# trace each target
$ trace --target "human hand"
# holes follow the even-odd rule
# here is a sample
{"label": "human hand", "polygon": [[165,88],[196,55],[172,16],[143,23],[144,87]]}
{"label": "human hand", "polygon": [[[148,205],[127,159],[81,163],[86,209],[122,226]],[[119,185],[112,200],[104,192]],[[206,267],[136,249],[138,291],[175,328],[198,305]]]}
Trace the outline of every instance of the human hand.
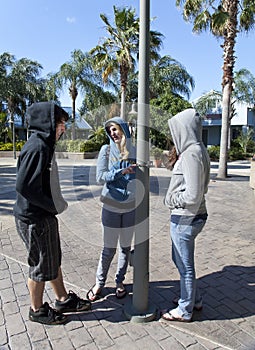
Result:
{"label": "human hand", "polygon": [[122,174],[124,175],[129,174],[133,174],[135,173],[135,169],[137,165],[135,164],[133,164],[128,167],[122,170]]}

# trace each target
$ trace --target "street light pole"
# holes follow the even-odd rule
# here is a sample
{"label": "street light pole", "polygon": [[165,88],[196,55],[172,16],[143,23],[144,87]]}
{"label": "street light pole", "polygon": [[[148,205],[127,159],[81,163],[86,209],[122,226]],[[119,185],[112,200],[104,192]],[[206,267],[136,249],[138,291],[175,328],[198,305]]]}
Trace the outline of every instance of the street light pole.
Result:
{"label": "street light pole", "polygon": [[150,42],[150,0],[140,0],[140,22],[139,45],[139,69],[138,92],[138,106],[137,129],[137,163],[139,166],[136,172],[138,186],[143,186],[143,195],[141,200],[140,196],[141,192],[136,190],[136,220],[133,259],[132,263],[134,268],[134,273],[133,292],[132,305],[127,305],[125,312],[128,319],[134,322],[140,323],[150,321],[154,319],[156,315],[156,308],[148,305],[149,275],[149,183],[149,94],[149,64]]}

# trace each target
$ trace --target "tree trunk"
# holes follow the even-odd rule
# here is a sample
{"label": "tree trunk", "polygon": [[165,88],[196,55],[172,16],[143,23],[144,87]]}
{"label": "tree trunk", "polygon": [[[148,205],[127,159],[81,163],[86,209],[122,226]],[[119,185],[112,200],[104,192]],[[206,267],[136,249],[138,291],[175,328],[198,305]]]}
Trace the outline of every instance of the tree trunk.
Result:
{"label": "tree trunk", "polygon": [[231,99],[233,88],[233,73],[235,61],[234,49],[238,23],[237,19],[238,9],[238,0],[223,0],[222,5],[223,9],[229,14],[229,18],[224,29],[223,60],[224,58],[223,68],[222,89],[223,93],[222,102],[222,124],[221,133],[220,152],[219,169],[217,177],[220,178],[226,178],[227,176],[228,145],[228,141],[229,131],[231,116]]}
{"label": "tree trunk", "polygon": [[125,91],[124,87],[122,87],[121,92],[121,106],[120,117],[124,120],[126,121],[125,104]]}
{"label": "tree trunk", "polygon": [[125,108],[126,100],[126,89],[127,85],[128,75],[129,68],[127,64],[124,63],[120,65],[120,71],[121,89],[121,118],[126,121],[126,112]]}
{"label": "tree trunk", "polygon": [[221,136],[220,151],[219,168],[217,177],[220,178],[226,178],[227,176],[227,169],[228,151],[228,147],[229,125],[229,116],[230,110],[229,110],[231,99],[231,88],[228,83],[223,89],[222,106],[222,119]]}
{"label": "tree trunk", "polygon": [[73,98],[72,101],[72,116],[71,131],[71,136],[72,140],[75,140],[76,135],[75,134],[75,98]]}

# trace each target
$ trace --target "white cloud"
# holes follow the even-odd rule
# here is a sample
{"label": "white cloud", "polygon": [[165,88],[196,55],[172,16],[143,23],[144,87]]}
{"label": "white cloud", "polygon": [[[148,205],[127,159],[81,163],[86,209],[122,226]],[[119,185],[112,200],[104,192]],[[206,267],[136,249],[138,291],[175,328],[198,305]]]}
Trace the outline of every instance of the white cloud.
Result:
{"label": "white cloud", "polygon": [[68,23],[75,23],[76,22],[76,18],[74,17],[67,17],[66,20]]}

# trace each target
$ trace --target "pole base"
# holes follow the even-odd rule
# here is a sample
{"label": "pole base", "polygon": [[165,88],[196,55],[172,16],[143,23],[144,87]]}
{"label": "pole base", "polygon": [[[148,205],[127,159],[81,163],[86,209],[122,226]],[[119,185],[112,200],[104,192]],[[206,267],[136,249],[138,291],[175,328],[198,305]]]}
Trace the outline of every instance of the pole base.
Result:
{"label": "pole base", "polygon": [[149,322],[155,319],[157,314],[157,310],[155,306],[153,305],[149,305],[147,310],[144,312],[137,311],[134,307],[132,303],[132,300],[131,300],[125,305],[124,310],[125,316],[126,316],[128,320],[134,323],[142,323]]}

